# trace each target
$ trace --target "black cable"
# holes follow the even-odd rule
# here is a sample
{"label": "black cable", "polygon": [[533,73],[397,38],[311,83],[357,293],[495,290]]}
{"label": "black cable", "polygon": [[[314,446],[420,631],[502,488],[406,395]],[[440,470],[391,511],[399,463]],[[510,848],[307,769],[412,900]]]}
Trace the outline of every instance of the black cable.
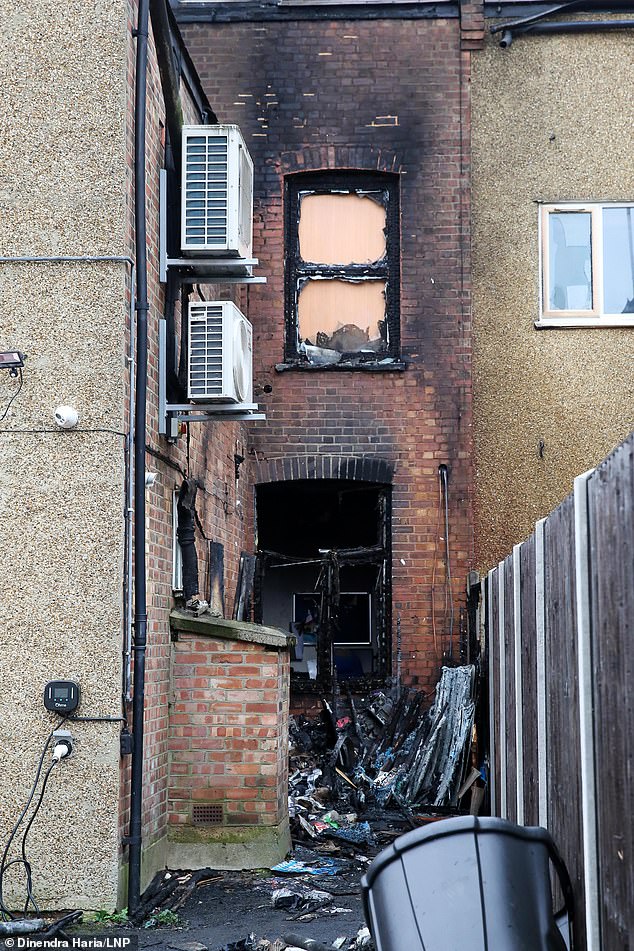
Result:
{"label": "black cable", "polygon": [[61,760],[54,759],[50,765],[44,777],[38,801],[24,832],[21,845],[22,861],[26,870],[27,884],[27,898],[24,908],[24,913],[27,913],[29,902],[33,905],[35,912],[39,915],[39,908],[33,897],[32,890],[31,867],[26,856],[26,839],[41,806],[45,792],[48,780],[53,769]]}
{"label": "black cable", "polygon": [[4,876],[7,869],[12,865],[22,860],[15,860],[10,863],[6,862],[11,845],[35,795],[47,749],[55,731],[60,728],[67,718],[63,717],[53,728],[50,732],[45,742],[36,771],[36,775],[26,803],[21,813],[10,834],[0,862],[0,913],[2,920],[13,919],[12,913],[6,908],[3,898],[3,890]]}
{"label": "black cable", "polygon": [[0,422],[5,419],[12,404],[15,399],[20,392],[22,388],[23,384],[23,375],[22,370],[23,369],[19,368],[19,384],[17,388],[11,397],[5,409],[3,414],[0,418]]}
{"label": "black cable", "polygon": [[[86,434],[103,433],[115,435],[127,438],[128,434],[114,429],[101,427],[97,428],[75,428],[67,430],[62,430],[58,427],[56,428],[12,429],[3,431],[3,434],[11,435],[14,434],[61,434],[62,432],[69,436],[72,434]],[[14,399],[18,392],[11,398]],[[0,421],[5,418],[1,416]]]}

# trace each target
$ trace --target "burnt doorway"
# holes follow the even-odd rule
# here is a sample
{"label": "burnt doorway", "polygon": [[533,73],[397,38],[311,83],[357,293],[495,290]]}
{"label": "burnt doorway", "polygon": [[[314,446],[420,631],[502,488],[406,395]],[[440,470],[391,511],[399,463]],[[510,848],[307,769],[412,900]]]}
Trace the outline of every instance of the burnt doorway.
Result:
{"label": "burnt doorway", "polygon": [[296,690],[313,691],[332,687],[334,680],[351,686],[382,682],[391,670],[390,485],[341,479],[314,479],[267,483],[256,488],[258,567],[256,589],[256,614],[258,621],[296,633],[297,643],[291,666],[292,685]]}

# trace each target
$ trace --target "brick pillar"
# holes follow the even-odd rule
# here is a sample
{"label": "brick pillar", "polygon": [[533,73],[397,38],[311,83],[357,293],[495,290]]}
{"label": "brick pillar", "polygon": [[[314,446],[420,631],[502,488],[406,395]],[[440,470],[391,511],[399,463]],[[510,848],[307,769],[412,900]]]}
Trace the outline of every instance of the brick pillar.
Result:
{"label": "brick pillar", "polygon": [[290,665],[288,634],[263,626],[203,616],[197,619],[175,610],[171,616],[177,639],[172,644],[172,682],[169,727],[169,750],[170,754],[168,860],[170,867],[263,867],[279,861],[290,848],[287,805],[288,762],[287,751]]}

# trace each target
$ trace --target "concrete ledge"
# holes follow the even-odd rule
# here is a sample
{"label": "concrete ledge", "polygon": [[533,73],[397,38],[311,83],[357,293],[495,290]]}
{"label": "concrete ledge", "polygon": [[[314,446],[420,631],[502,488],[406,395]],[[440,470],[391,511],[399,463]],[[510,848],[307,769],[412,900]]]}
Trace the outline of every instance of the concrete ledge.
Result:
{"label": "concrete ledge", "polygon": [[166,861],[168,868],[194,869],[207,867],[232,870],[268,868],[283,860],[292,847],[288,819],[284,819],[279,825],[265,827],[241,826],[201,828],[189,826],[177,832],[171,832],[168,840]]}
{"label": "concrete ledge", "polygon": [[193,634],[200,636],[252,643],[279,650],[287,650],[296,642],[294,635],[284,632],[279,629],[248,622],[225,619],[206,614],[197,617],[182,609],[173,609],[170,614],[170,621],[172,629],[177,632]]}

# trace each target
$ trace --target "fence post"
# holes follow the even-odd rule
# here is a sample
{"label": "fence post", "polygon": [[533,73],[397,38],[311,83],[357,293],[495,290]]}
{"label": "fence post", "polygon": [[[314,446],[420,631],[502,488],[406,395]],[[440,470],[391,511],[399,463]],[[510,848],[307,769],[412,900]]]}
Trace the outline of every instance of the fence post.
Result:
{"label": "fence post", "polygon": [[588,481],[595,470],[591,470],[574,479],[575,553],[575,573],[579,702],[581,762],[581,782],[584,864],[585,910],[587,941],[587,951],[599,951],[601,945],[600,932],[596,798],[596,785],[594,751],[592,656],[592,637],[590,603],[590,549],[588,507]]}
{"label": "fence post", "polygon": [[498,568],[498,628],[499,650],[499,688],[500,702],[499,721],[500,741],[499,745],[500,753],[500,818],[508,818],[506,778],[506,658],[505,645],[504,566],[504,562],[500,561]]}
{"label": "fence post", "polygon": [[524,773],[522,697],[523,699],[522,638],[521,599],[521,571],[520,556],[521,544],[513,546],[513,588],[514,622],[515,688],[515,698],[516,714],[515,718],[516,732],[516,793],[517,825],[524,825]]}
{"label": "fence post", "polygon": [[535,572],[536,642],[537,692],[537,744],[538,766],[538,805],[539,825],[548,828],[547,758],[547,728],[546,679],[545,622],[545,558],[544,529],[546,518],[536,521],[535,530]]}
{"label": "fence post", "polygon": [[486,631],[489,681],[489,748],[490,752],[489,775],[490,790],[489,790],[491,813],[497,816],[497,805],[496,800],[497,790],[495,773],[496,769],[495,744],[495,733],[496,725],[494,715],[495,687],[495,676],[492,647],[493,639],[498,634],[493,629],[493,595],[493,576],[491,570],[487,576],[487,624]]}

